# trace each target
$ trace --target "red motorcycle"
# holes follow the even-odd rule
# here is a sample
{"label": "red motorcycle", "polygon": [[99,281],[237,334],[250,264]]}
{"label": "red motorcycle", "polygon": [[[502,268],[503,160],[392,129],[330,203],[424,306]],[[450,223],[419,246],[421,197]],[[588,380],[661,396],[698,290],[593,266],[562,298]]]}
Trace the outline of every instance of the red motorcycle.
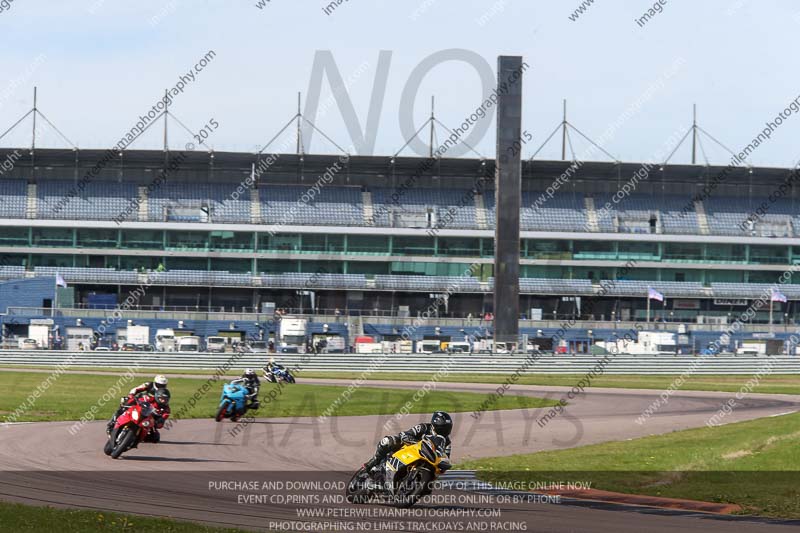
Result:
{"label": "red motorcycle", "polygon": [[154,429],[156,424],[154,416],[155,412],[155,400],[151,395],[136,399],[133,405],[129,406],[123,414],[119,416],[113,429],[104,447],[104,453],[116,459],[123,453],[129,450],[145,440],[149,432]]}

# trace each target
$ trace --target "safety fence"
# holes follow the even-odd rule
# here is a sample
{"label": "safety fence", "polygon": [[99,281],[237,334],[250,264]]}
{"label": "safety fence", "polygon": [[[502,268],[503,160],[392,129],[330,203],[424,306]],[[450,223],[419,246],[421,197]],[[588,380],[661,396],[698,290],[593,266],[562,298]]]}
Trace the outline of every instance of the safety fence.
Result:
{"label": "safety fence", "polygon": [[[420,373],[435,372],[447,364],[449,374],[509,374],[517,371],[534,374],[581,374],[591,371],[603,356],[589,355],[542,354],[537,357],[524,354],[485,355],[407,354],[349,354],[295,355],[279,354],[276,358],[280,363],[291,368],[299,367],[307,371],[356,372],[360,373],[369,368],[371,372]],[[610,362],[605,365],[605,374],[680,374],[686,372],[697,374],[753,374],[769,365],[771,374],[800,374],[800,356],[760,356],[748,355],[702,356],[680,355],[609,355]],[[71,368],[89,367],[124,368],[137,363],[140,368],[193,369],[214,369],[230,362],[234,354],[125,352],[10,351],[0,351],[0,365],[48,366],[68,362]],[[233,369],[263,367],[270,357],[265,354],[236,355]]]}

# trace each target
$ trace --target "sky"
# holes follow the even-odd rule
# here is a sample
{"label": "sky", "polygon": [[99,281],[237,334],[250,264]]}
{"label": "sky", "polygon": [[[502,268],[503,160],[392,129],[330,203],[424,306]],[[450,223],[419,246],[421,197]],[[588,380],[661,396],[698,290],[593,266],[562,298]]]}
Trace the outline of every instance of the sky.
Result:
{"label": "sky", "polygon": [[[491,88],[481,81],[496,70],[497,55],[521,55],[528,65],[523,82],[523,129],[533,138],[523,146],[523,157],[530,157],[562,119],[562,100],[567,99],[568,121],[621,161],[645,161],[663,153],[663,145],[692,126],[692,104],[697,104],[699,126],[737,153],[800,94],[800,74],[794,55],[800,30],[800,4],[788,0],[664,1],[645,23],[636,23],[655,2],[595,0],[575,17],[580,1],[466,0],[348,0],[326,9],[331,0],[172,0],[129,2],[106,0],[0,0],[0,133],[32,108],[33,87],[38,86],[38,108],[79,148],[105,148],[113,145],[210,50],[214,57],[173,100],[169,111],[195,134],[215,120],[206,145],[216,151],[258,151],[296,114],[297,94],[313,95],[314,65],[332,57],[347,87],[336,92],[351,99],[357,128],[363,130],[371,111],[375,131],[374,142],[359,142],[332,92],[328,72],[323,74],[316,115],[306,117],[348,152],[392,156],[409,140],[410,132],[427,121],[433,95],[437,119],[448,128],[455,128],[474,112]],[[748,159],[757,166],[793,166],[800,158],[800,116],[792,113]],[[483,134],[469,142],[478,154],[493,158],[496,145],[492,112],[472,127]],[[0,140],[0,147],[29,146],[32,138],[29,119]],[[147,130],[130,148],[157,149],[163,144],[161,123]],[[61,147],[69,145],[40,120],[36,146]],[[701,139],[710,164],[726,164],[730,155],[706,137]],[[169,123],[171,149],[192,141],[192,134],[173,122]],[[337,148],[316,133],[304,149],[313,153],[337,153]],[[557,135],[536,158],[560,158],[560,139]],[[294,147],[292,127],[269,148]],[[416,88],[407,82],[426,61],[432,64]],[[688,142],[671,158],[672,164],[691,161]],[[589,145],[575,133],[572,146],[579,159]],[[422,142],[401,152],[406,156],[425,149]],[[608,160],[596,151],[587,159]]]}

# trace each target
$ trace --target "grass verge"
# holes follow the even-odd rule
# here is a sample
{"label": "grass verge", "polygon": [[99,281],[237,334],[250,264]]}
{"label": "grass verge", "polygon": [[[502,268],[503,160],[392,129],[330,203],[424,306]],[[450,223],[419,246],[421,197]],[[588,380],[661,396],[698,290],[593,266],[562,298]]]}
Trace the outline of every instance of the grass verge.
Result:
{"label": "grass verge", "polygon": [[[593,378],[588,387],[665,390],[677,379],[680,375],[622,375],[607,374]],[[737,392],[750,377],[749,375],[694,375],[686,377],[681,390],[730,392]],[[761,377],[759,387],[755,392],[769,394],[800,394],[800,374],[775,374]],[[586,375],[583,374],[528,374],[520,376],[517,385],[563,386],[572,387]],[[453,373],[439,380],[443,382],[476,383],[503,383],[508,376],[504,374],[457,374]],[[423,381],[430,379],[430,375],[420,372],[413,373],[375,372],[362,378],[368,380]],[[297,377],[308,378],[346,379],[351,380],[363,377],[360,372],[300,371],[295,373]],[[146,375],[161,373],[207,376],[215,371],[209,370],[158,368],[143,368],[137,370],[137,374]],[[115,369],[98,367],[74,367],[76,371],[92,371],[110,373],[116,373]],[[2,365],[9,368],[30,369],[53,369],[47,366]],[[227,377],[240,376],[241,370],[227,372]]]}
{"label": "grass verge", "polygon": [[[280,386],[264,383],[260,395],[263,408],[255,414],[272,417],[320,416],[338,399],[339,403],[337,410],[326,414],[334,416],[394,414],[409,401],[411,413],[425,413],[438,409],[456,412],[477,410],[486,399],[486,394],[431,390],[416,401],[412,401],[417,390],[371,388],[367,386],[355,389],[349,396],[343,395],[348,387],[301,384]],[[129,390],[143,381],[141,377],[131,380],[115,375],[63,374],[56,379],[30,404],[31,394],[48,381],[50,374],[27,372],[0,372],[0,390],[4,391],[0,398],[0,422],[5,422],[19,407],[24,407],[23,413],[11,421],[39,421],[78,420],[96,405],[95,419],[108,419]],[[175,415],[206,382],[191,378],[172,378],[169,383],[172,410]],[[182,418],[212,418],[220,401],[222,380],[212,384],[210,388]],[[492,405],[491,409],[535,408],[555,405],[555,401],[531,397],[507,395]]]}
{"label": "grass verge", "polygon": [[166,519],[135,516],[99,511],[59,509],[0,502],[0,532],[51,533],[55,531],[71,533],[120,532],[153,533],[244,533],[245,530],[210,527],[192,523]]}
{"label": "grass verge", "polygon": [[480,478],[492,481],[529,483],[538,482],[591,482],[591,488],[626,493],[738,504],[749,514],[795,519],[800,518],[800,413],[714,427],[695,429],[626,441],[605,443],[564,450],[468,461],[458,467],[478,470]]}

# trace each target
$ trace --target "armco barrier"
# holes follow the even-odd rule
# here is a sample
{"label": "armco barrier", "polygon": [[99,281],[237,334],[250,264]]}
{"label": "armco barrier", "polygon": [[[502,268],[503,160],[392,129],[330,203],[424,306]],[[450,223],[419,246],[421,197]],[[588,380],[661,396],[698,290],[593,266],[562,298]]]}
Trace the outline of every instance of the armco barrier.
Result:
{"label": "armco barrier", "polygon": [[[502,355],[455,355],[451,357],[444,354],[361,354],[289,355],[277,354],[276,359],[283,365],[313,371],[362,372],[372,367],[375,372],[436,372],[449,361],[448,369],[450,374],[467,373],[509,374],[518,370],[527,361],[524,354]],[[604,366],[606,374],[680,374],[691,370],[696,361],[701,360],[692,373],[701,374],[754,374],[768,367],[773,374],[800,374],[800,356],[739,356],[609,355],[610,362]],[[73,357],[70,367],[125,367],[136,364],[143,368],[198,369],[212,369],[223,366],[233,358],[235,354],[126,352],[1,351],[0,365],[28,365],[39,366],[65,363],[69,357]],[[560,374],[581,374],[591,371],[604,356],[594,355],[564,355],[542,354],[540,358],[528,366],[525,373]],[[236,358],[233,369],[264,367],[269,357],[263,354],[247,354]]]}

